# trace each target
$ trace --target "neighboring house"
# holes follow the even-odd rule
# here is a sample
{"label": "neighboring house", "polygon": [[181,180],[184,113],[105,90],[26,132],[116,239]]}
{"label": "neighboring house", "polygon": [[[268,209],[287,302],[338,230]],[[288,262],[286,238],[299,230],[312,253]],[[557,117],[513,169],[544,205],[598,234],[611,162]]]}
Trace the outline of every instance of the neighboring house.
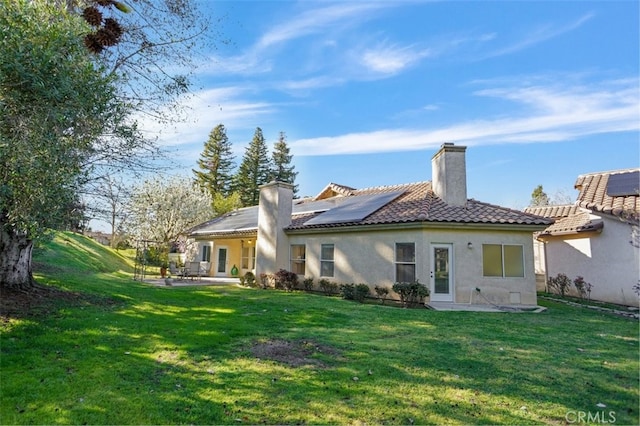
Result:
{"label": "neighboring house", "polygon": [[229,276],[235,265],[239,275],[252,270],[258,275],[285,269],[316,280],[324,278],[337,283],[367,283],[370,287],[381,286],[391,287],[393,283],[418,281],[429,286],[431,290],[430,300],[460,303],[537,304],[536,294],[532,234],[547,227],[552,221],[534,215],[477,201],[467,198],[465,147],[447,143],[432,158],[432,181],[362,189],[330,184],[316,197],[294,200],[291,185],[275,181],[260,188],[260,206],[243,208],[200,225],[190,230],[190,236],[201,244],[199,260],[211,261],[211,276]]}
{"label": "neighboring house", "polygon": [[[526,208],[525,212],[553,219],[555,223],[535,236],[536,271],[549,278],[563,272],[572,280],[579,276],[592,285],[590,298],[613,303],[638,306],[639,299],[632,287],[640,281],[640,235],[639,230],[640,208],[640,168],[605,172],[591,173],[578,176],[575,187],[579,192],[575,205],[534,207]],[[538,290],[545,290],[544,280],[538,284]]]}

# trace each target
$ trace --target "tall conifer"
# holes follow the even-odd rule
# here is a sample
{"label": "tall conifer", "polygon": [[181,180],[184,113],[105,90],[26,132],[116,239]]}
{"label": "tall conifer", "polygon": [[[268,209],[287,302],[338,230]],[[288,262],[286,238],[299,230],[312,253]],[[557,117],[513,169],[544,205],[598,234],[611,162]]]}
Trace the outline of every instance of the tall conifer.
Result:
{"label": "tall conifer", "polygon": [[259,201],[259,187],[264,184],[268,183],[271,177],[271,172],[272,168],[267,146],[261,128],[257,127],[250,145],[247,147],[238,171],[235,177],[234,188],[240,195],[240,199],[243,206],[250,206],[257,205]]}
{"label": "tall conifer", "polygon": [[273,166],[271,180],[276,180],[294,185],[294,194],[296,194],[298,189],[295,183],[295,179],[298,173],[294,171],[295,167],[291,163],[293,157],[290,153],[290,149],[286,142],[286,137],[285,133],[281,131],[279,135],[279,139],[274,146],[272,157]]}
{"label": "tall conifer", "polygon": [[216,195],[226,197],[231,193],[233,177],[234,157],[232,150],[232,145],[229,141],[223,124],[219,124],[210,132],[208,140],[204,143],[204,149],[198,161],[199,170],[193,170],[196,182],[200,188],[210,194],[213,200]]}

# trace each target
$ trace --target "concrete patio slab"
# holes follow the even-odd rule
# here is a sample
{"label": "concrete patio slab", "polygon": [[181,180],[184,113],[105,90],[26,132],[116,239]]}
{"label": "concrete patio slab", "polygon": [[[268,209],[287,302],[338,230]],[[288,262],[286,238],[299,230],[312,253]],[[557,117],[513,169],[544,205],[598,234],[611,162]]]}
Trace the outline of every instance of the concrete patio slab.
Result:
{"label": "concrete patio slab", "polygon": [[426,305],[432,309],[439,311],[462,311],[485,312],[522,312],[537,313],[545,311],[546,308],[535,305],[507,305],[501,306],[485,304],[467,304],[447,302],[430,302]]}

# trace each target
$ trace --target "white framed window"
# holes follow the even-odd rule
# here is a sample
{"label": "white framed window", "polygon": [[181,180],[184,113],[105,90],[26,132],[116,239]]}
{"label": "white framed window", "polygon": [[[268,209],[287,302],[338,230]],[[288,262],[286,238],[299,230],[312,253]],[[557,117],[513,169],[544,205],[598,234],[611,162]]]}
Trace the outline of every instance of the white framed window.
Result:
{"label": "white framed window", "polygon": [[255,246],[246,246],[242,248],[241,263],[241,268],[247,270],[253,270],[255,266]]}
{"label": "white framed window", "polygon": [[321,247],[320,265],[321,267],[320,275],[323,277],[334,277],[334,244],[322,244]]}
{"label": "white framed window", "polygon": [[522,245],[492,244],[482,244],[483,262],[483,276],[488,277],[524,277],[524,251]]}
{"label": "white framed window", "polygon": [[300,276],[304,276],[305,272],[306,262],[306,247],[304,244],[300,245],[295,244],[290,246],[290,258],[291,272],[293,272]]}
{"label": "white framed window", "polygon": [[415,243],[411,242],[412,243],[395,243],[395,282],[415,282],[416,278],[416,266]]}
{"label": "white framed window", "polygon": [[211,246],[207,245],[203,245],[202,248],[202,256],[201,260],[204,262],[210,262],[211,258]]}

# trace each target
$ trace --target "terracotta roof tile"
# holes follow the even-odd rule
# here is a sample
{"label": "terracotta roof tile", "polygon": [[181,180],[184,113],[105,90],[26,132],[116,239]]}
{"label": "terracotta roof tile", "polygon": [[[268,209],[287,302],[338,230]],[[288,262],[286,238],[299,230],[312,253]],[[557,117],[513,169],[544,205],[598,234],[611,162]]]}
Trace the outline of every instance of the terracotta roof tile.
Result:
{"label": "terracotta roof tile", "polygon": [[610,176],[617,174],[635,172],[640,171],[640,169],[625,169],[605,172],[589,173],[578,176],[574,186],[579,192],[576,204],[580,206],[594,211],[612,215],[628,220],[637,222],[640,218],[640,196],[638,193],[621,196],[611,196],[607,194],[607,186]]}
{"label": "terracotta roof tile", "polygon": [[542,206],[528,207],[523,210],[528,213],[548,218],[556,219],[566,217],[577,213],[581,211],[579,206],[575,204],[569,205],[558,205]]}
{"label": "terracotta roof tile", "polygon": [[353,191],[352,196],[378,194],[389,192],[405,191],[404,193],[358,222],[305,225],[308,220],[322,213],[316,213],[295,217],[288,229],[332,228],[359,225],[372,225],[417,222],[437,222],[533,225],[550,225],[552,221],[536,215],[477,201],[472,199],[468,200],[465,206],[457,207],[447,205],[433,192],[430,181],[408,184],[369,188]]}
{"label": "terracotta roof tile", "polygon": [[559,235],[574,234],[591,231],[598,231],[602,229],[604,225],[603,221],[600,219],[592,219],[590,214],[587,212],[580,212],[560,219],[540,233],[540,236],[551,235]]}

